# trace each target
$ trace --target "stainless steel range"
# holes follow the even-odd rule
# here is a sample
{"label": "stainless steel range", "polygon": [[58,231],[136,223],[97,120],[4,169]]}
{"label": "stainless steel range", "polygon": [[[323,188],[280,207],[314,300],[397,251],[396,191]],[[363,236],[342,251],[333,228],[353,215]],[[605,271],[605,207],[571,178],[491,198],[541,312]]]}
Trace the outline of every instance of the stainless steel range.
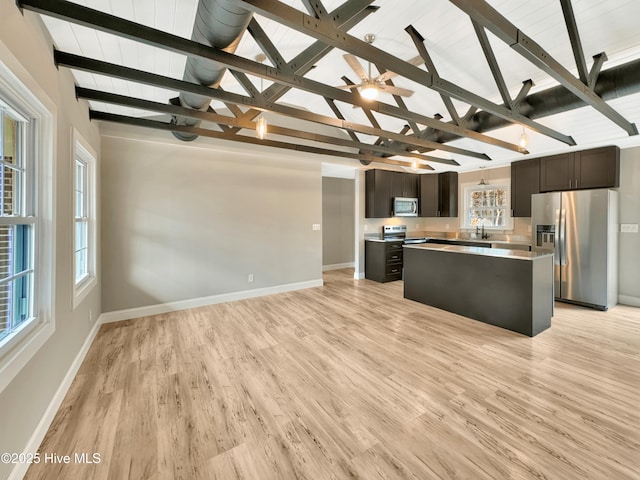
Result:
{"label": "stainless steel range", "polygon": [[400,240],[405,240],[406,236],[407,226],[405,225],[384,225],[382,228],[382,239],[387,241]]}
{"label": "stainless steel range", "polygon": [[407,225],[384,225],[382,228],[382,239],[386,241],[402,240],[404,244],[426,243],[427,241],[425,237],[417,238],[406,239]]}

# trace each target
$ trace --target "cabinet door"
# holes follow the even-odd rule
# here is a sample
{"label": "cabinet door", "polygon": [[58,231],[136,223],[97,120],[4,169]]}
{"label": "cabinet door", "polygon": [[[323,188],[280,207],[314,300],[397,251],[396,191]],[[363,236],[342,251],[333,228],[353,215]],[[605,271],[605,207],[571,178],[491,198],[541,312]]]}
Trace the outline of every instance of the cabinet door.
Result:
{"label": "cabinet door", "polygon": [[392,172],[392,197],[400,197],[417,198],[417,180],[416,175],[402,172]]}
{"label": "cabinet door", "polygon": [[540,191],[543,192],[569,190],[575,188],[574,163],[574,152],[562,154],[540,158]]}
{"label": "cabinet door", "polygon": [[391,189],[393,172],[375,169],[366,171],[365,176],[365,187],[366,191],[365,200],[365,216],[368,218],[388,218],[392,216],[392,198]]}
{"label": "cabinet door", "polygon": [[531,217],[531,195],[540,192],[540,159],[530,159],[528,160],[519,161],[511,163],[511,204],[513,217]]}
{"label": "cabinet door", "polygon": [[414,198],[418,198],[418,174],[404,173],[403,176],[403,189],[405,197]]}
{"label": "cabinet door", "polygon": [[420,189],[419,194],[419,216],[424,217],[435,217],[438,215],[439,205],[439,178],[438,174],[424,174],[419,176]]}
{"label": "cabinet door", "polygon": [[443,172],[438,175],[439,181],[439,216],[446,217],[458,217],[458,172]]}
{"label": "cabinet door", "polygon": [[404,197],[404,174],[401,172],[389,172],[391,176],[391,197]]}
{"label": "cabinet door", "polygon": [[598,188],[614,188],[619,187],[619,171],[620,167],[619,158],[619,148],[615,146],[609,146],[585,151],[576,152],[575,167],[575,188],[583,189]]}

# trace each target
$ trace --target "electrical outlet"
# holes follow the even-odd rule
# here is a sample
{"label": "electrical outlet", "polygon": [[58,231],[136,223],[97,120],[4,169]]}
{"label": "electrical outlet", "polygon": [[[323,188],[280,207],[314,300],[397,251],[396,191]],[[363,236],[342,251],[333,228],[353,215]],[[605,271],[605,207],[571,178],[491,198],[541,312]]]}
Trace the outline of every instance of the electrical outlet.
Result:
{"label": "electrical outlet", "polygon": [[448,230],[449,230],[450,226],[450,224],[448,223],[446,224],[445,225],[445,229]]}
{"label": "electrical outlet", "polygon": [[89,312],[89,323],[92,324],[93,322],[93,318],[92,309],[90,309]]}
{"label": "electrical outlet", "polygon": [[319,231],[321,226],[319,225],[321,224],[314,224],[313,223],[312,228],[315,231]]}
{"label": "electrical outlet", "polygon": [[532,232],[532,228],[530,224],[527,226],[527,232],[530,233]]}
{"label": "electrical outlet", "polygon": [[630,224],[623,223],[621,226],[620,231],[624,233],[638,233],[638,224]]}
{"label": "electrical outlet", "polygon": [[365,232],[368,231],[368,226],[366,223],[364,226],[364,230]]}
{"label": "electrical outlet", "polygon": [[248,281],[249,283],[253,283],[254,281],[254,275],[255,274],[252,273],[248,274]]}

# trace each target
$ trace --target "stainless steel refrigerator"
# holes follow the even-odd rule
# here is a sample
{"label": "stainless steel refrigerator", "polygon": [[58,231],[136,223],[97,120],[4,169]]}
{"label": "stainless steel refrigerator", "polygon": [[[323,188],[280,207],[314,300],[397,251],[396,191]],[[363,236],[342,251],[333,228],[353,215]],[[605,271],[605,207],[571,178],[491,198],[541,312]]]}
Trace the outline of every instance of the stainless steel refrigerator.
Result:
{"label": "stainless steel refrigerator", "polygon": [[605,310],[617,304],[618,220],[618,192],[605,189],[532,194],[532,251],[554,252],[554,297],[559,300]]}

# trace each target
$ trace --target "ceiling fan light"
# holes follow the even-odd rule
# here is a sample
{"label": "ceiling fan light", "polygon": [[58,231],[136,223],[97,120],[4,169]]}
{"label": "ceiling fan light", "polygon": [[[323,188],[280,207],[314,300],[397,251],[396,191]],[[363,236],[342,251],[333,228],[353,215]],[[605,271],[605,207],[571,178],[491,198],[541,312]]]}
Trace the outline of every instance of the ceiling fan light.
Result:
{"label": "ceiling fan light", "polygon": [[364,82],[360,90],[360,95],[366,99],[371,100],[377,98],[378,94],[378,89],[373,82]]}

